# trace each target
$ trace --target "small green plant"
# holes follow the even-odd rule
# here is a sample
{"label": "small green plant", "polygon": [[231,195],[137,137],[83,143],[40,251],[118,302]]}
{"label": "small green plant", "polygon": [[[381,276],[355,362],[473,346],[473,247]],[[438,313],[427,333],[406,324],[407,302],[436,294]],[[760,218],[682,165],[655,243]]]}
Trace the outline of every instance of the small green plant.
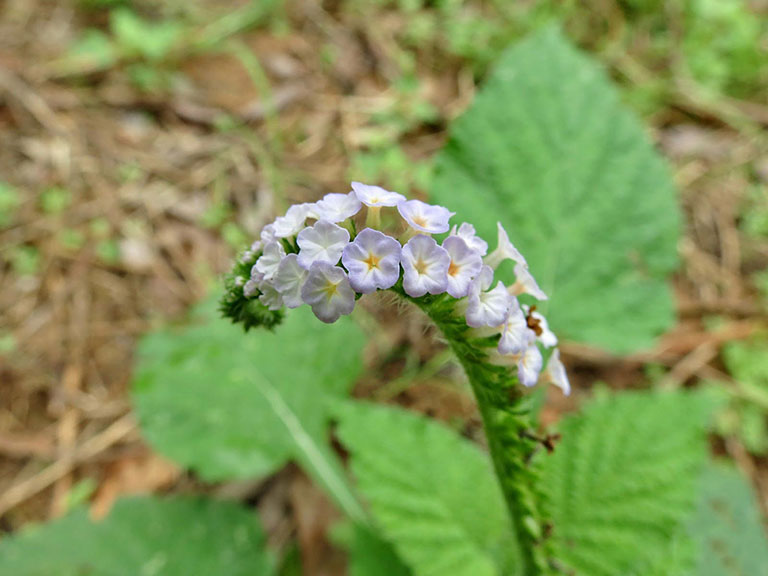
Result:
{"label": "small green plant", "polygon": [[[647,348],[671,324],[672,308],[667,283],[675,265],[679,217],[669,173],[601,70],[571,46],[557,30],[547,30],[506,52],[471,108],[454,125],[429,187],[432,198],[445,205],[429,204],[380,187],[353,182],[352,188],[288,208],[240,253],[225,281],[223,296],[200,307],[188,325],[150,333],[141,344],[132,395],[144,439],[158,451],[207,482],[264,479],[294,461],[345,517],[333,536],[348,551],[350,576],[620,576],[759,575],[768,573],[768,546],[749,487],[737,471],[713,462],[707,450],[711,416],[721,408],[719,396],[703,390],[611,393],[600,389],[552,428],[537,421],[544,395],[527,392],[539,382],[571,392],[554,329],[571,340],[621,353]],[[0,564],[16,576],[56,573],[200,575],[221,574],[296,575],[301,569],[295,543],[279,551],[267,550],[257,517],[240,506],[207,499],[171,498],[123,499],[101,524],[90,522],[81,508],[57,522],[0,540]],[[450,426],[399,406],[371,404],[351,392],[363,368],[365,337],[352,312],[377,291],[422,314],[462,368],[484,428],[483,444],[461,421]],[[765,377],[764,339],[727,350],[725,360],[739,384],[738,401],[760,399]],[[210,223],[223,228],[230,216],[227,212]]]}

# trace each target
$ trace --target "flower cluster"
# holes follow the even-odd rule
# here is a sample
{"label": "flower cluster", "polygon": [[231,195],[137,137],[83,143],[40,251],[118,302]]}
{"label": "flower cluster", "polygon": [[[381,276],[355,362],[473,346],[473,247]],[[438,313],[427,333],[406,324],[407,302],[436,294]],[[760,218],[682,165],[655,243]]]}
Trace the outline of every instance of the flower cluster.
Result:
{"label": "flower cluster", "polygon": [[[354,181],[348,194],[330,193],[317,202],[295,205],[262,230],[260,237],[242,257],[241,264],[250,267],[250,276],[235,278],[246,299],[255,300],[272,312],[308,304],[321,321],[331,323],[352,312],[359,296],[396,287],[412,298],[446,293],[456,300],[456,308],[476,336],[498,336],[498,345],[492,361],[517,366],[520,383],[531,387],[538,381],[544,362],[542,349],[552,349],[545,369],[548,379],[569,394],[569,382],[556,348],[557,339],[535,306],[528,307],[518,301],[518,295],[527,294],[539,301],[548,299],[530,272],[526,260],[511,242],[503,226],[498,224],[497,248],[489,253],[487,244],[468,223],[450,227],[451,212],[446,208],[404,198],[401,194]],[[513,262],[516,281],[510,287],[493,279],[496,268],[507,259]],[[365,228],[357,232],[358,213],[365,210]],[[432,236],[449,233],[440,243]],[[398,231],[394,236],[384,232],[388,229]],[[382,226],[383,215],[390,225]]]}

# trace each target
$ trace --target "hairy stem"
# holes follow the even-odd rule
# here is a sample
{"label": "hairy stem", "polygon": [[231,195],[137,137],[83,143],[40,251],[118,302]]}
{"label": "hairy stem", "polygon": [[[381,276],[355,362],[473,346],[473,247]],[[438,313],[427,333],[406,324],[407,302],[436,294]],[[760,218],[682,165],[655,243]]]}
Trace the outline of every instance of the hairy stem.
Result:
{"label": "hairy stem", "polygon": [[520,384],[508,368],[491,364],[488,360],[488,352],[496,343],[495,338],[472,338],[463,317],[455,312],[456,300],[445,295],[410,298],[398,287],[393,288],[397,293],[423,310],[442,332],[467,374],[482,416],[490,453],[515,531],[521,552],[521,573],[525,576],[539,576],[550,572],[548,559],[551,557],[547,535],[551,527],[543,512],[543,495],[539,488],[539,473],[533,462],[534,452],[540,447],[532,433],[532,423],[525,406]]}

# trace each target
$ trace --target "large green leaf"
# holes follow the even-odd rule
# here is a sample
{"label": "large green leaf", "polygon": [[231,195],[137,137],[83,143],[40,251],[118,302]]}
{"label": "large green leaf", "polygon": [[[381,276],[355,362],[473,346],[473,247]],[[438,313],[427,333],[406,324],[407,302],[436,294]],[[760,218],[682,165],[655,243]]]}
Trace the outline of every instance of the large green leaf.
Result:
{"label": "large green leaf", "polygon": [[666,394],[650,393],[626,393],[613,397],[600,397],[589,404],[581,414],[565,419],[560,426],[563,439],[551,457],[545,459],[544,480],[551,498],[554,536],[560,560],[581,576],[647,575],[656,557],[670,555],[670,542],[693,510],[700,467],[706,459],[706,425],[713,406],[708,395],[681,393]]}
{"label": "large green leaf", "polygon": [[477,447],[446,427],[429,419],[394,408],[356,403],[340,409],[339,437],[351,453],[351,468],[383,534],[392,543],[399,554],[418,576],[494,576],[502,573],[502,567],[511,565],[514,542],[509,530],[503,497],[491,471],[490,460]]}
{"label": "large green leaf", "polygon": [[146,337],[140,346],[138,371],[134,388],[134,400],[145,437],[159,451],[177,462],[194,469],[207,480],[262,476],[272,472],[293,458],[356,520],[363,520],[362,512],[348,488],[343,469],[328,444],[328,401],[346,396],[360,371],[363,336],[352,320],[346,317],[329,326],[318,321],[307,307],[293,310],[275,331],[253,331],[247,334],[224,320],[216,318],[211,305],[204,309],[204,320],[182,329],[159,332]]}
{"label": "large green leaf", "polygon": [[186,498],[157,499],[149,498],[136,498],[119,501],[109,516],[100,523],[91,523],[85,510],[79,510],[60,520],[44,525],[26,528],[21,533],[0,541],[0,565],[2,573],[15,576],[208,576],[212,575],[243,576],[267,576],[273,573],[272,562],[265,550],[262,532],[257,515],[235,504]]}
{"label": "large green leaf", "polygon": [[[673,319],[672,297],[665,278],[676,266],[676,245],[680,220],[675,190],[666,166],[652,147],[637,119],[622,106],[618,93],[599,66],[573,48],[557,30],[550,29],[506,51],[470,109],[452,125],[451,138],[437,160],[431,198],[457,211],[457,218],[471,222],[489,239],[496,237],[496,220],[505,224],[511,239],[528,259],[532,272],[552,298],[544,307],[555,330],[564,337],[623,353],[652,345],[654,337],[669,327]],[[510,280],[511,264],[501,270]]]}
{"label": "large green leaf", "polygon": [[746,481],[736,469],[722,465],[712,465],[707,468],[702,478],[700,499],[697,511],[689,522],[689,531],[697,545],[696,569],[690,572],[690,576],[739,576],[768,575],[768,543],[759,515],[759,508]]}

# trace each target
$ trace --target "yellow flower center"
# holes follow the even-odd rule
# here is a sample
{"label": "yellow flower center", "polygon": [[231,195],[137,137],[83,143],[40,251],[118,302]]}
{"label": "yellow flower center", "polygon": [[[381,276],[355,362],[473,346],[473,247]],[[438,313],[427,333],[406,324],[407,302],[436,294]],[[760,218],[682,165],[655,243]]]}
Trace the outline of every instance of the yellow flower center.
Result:
{"label": "yellow flower center", "polygon": [[426,218],[420,215],[412,216],[412,220],[414,224],[418,226],[425,227],[427,226],[427,222]]}
{"label": "yellow flower center", "polygon": [[428,263],[426,262],[422,259],[419,259],[415,262],[414,267],[419,274],[425,274],[428,268]]}
{"label": "yellow flower center", "polygon": [[325,292],[326,298],[330,301],[333,297],[333,296],[337,294],[338,290],[338,284],[331,282],[327,282],[323,290]]}
{"label": "yellow flower center", "polygon": [[368,256],[363,262],[368,266],[369,271],[372,269],[377,268],[381,259],[375,255],[370,252]]}
{"label": "yellow flower center", "polygon": [[452,277],[459,273],[460,269],[460,266],[456,265],[453,260],[452,260],[449,266],[448,273],[448,275],[452,276]]}

